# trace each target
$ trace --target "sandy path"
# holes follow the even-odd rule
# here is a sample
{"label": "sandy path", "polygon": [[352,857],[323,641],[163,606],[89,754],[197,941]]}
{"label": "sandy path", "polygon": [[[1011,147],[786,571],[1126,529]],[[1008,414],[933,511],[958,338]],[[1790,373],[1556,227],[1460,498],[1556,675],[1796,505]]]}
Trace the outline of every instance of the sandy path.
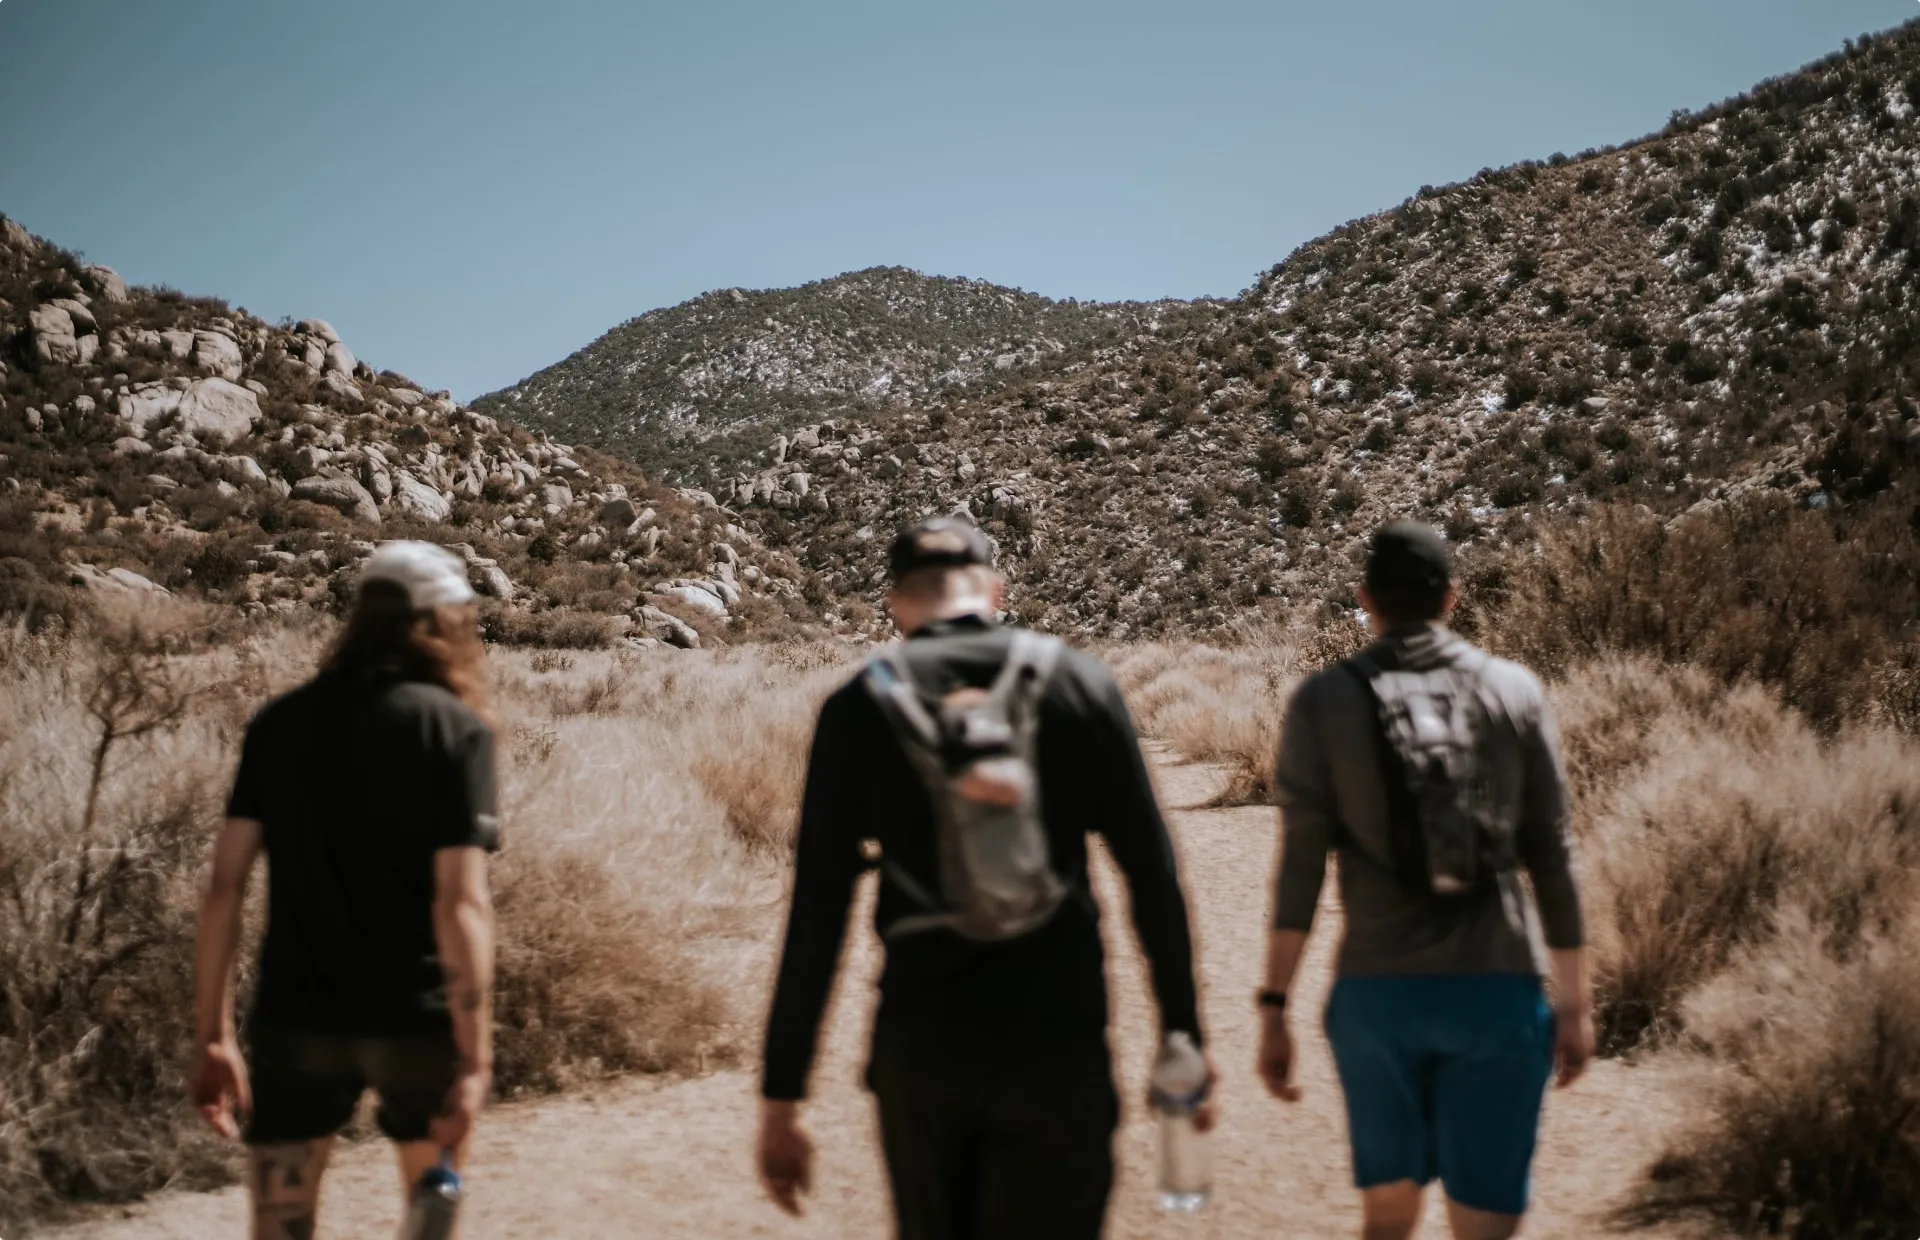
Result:
{"label": "sandy path", "polygon": [[[475,1142],[466,1240],[607,1236],[828,1240],[889,1235],[869,1103],[858,1083],[876,958],[862,902],[850,979],[832,1013],[806,1119],[821,1148],[818,1183],[807,1219],[788,1221],[760,1199],[749,1160],[756,1080],[744,1070],[676,1083],[634,1081],[589,1094],[499,1108],[490,1114]],[[1347,1177],[1344,1126],[1330,1060],[1313,1020],[1327,987],[1334,914],[1328,907],[1305,968],[1300,1036],[1306,1099],[1290,1109],[1268,1101],[1250,1075],[1256,1018],[1251,998],[1260,974],[1274,834],[1270,810],[1185,810],[1206,798],[1219,776],[1201,765],[1160,765],[1158,773],[1196,901],[1210,1036],[1225,1074],[1223,1124],[1215,1143],[1217,1206],[1200,1216],[1173,1220],[1159,1215],[1153,1199],[1154,1128],[1139,1102],[1155,1027],[1140,960],[1125,926],[1123,890],[1104,858],[1096,878],[1114,951],[1115,1041],[1128,1115],[1119,1142],[1122,1167],[1109,1234],[1117,1240],[1145,1237],[1336,1237],[1356,1234],[1358,1217]],[[1675,1111],[1662,1071],[1607,1063],[1572,1092],[1553,1097],[1547,1116],[1530,1237],[1593,1237],[1605,1231],[1604,1216],[1653,1151]],[[69,1240],[185,1240],[244,1235],[245,1197],[229,1189],[215,1194],[176,1194],[57,1233]],[[331,1237],[391,1236],[398,1214],[397,1184],[384,1147],[369,1143],[341,1150],[328,1181],[322,1232]],[[742,1009],[757,1010],[762,998],[743,995]],[[1439,1201],[1429,1201],[1430,1221],[1440,1222]]]}

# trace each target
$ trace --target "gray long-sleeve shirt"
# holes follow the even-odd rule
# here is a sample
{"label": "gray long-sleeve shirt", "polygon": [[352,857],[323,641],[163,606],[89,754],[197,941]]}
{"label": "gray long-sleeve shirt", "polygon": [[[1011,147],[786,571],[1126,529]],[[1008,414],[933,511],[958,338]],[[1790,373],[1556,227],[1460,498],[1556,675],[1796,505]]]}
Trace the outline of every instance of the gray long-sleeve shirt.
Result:
{"label": "gray long-sleeve shirt", "polygon": [[[1337,849],[1345,931],[1337,965],[1340,975],[1545,972],[1545,947],[1574,948],[1583,943],[1582,917],[1568,839],[1569,800],[1551,712],[1538,679],[1523,666],[1492,659],[1483,672],[1482,691],[1490,722],[1486,773],[1512,815],[1519,859],[1532,880],[1535,901],[1529,902],[1517,871],[1504,874],[1485,896],[1436,903],[1408,893],[1394,869],[1377,719],[1370,697],[1350,673],[1339,667],[1324,670],[1300,684],[1287,710],[1275,776],[1284,836],[1273,923],[1278,930],[1310,930],[1331,851]],[[1398,628],[1375,649],[1385,662],[1411,670],[1451,665],[1473,648],[1437,624]]]}

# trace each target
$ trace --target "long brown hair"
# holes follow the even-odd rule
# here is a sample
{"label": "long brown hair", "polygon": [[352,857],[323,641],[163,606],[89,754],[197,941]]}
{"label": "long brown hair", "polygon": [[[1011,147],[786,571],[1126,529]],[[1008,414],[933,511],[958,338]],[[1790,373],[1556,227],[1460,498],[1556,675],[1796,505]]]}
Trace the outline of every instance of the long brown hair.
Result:
{"label": "long brown hair", "polygon": [[440,685],[450,691],[491,726],[496,724],[484,667],[484,650],[479,631],[477,608],[470,604],[450,605],[416,612],[403,585],[376,579],[363,583],[349,618],[323,665],[326,671],[347,674],[376,674]]}

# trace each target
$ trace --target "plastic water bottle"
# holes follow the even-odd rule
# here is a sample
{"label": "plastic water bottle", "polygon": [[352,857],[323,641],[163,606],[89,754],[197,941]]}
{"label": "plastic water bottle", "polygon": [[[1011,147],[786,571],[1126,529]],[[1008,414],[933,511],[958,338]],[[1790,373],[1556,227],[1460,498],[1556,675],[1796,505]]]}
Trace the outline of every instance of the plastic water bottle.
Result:
{"label": "plastic water bottle", "polygon": [[400,1240],[449,1240],[453,1233],[463,1190],[461,1178],[452,1166],[452,1156],[449,1150],[437,1166],[428,1170],[414,1188]]}
{"label": "plastic water bottle", "polygon": [[1188,1034],[1174,1031],[1167,1038],[1151,1078],[1152,1104],[1160,1116],[1161,1138],[1160,1206],[1172,1213],[1193,1213],[1207,1205],[1211,1195],[1211,1158],[1206,1136],[1195,1129],[1194,1114],[1206,1098],[1211,1084],[1205,1058]]}

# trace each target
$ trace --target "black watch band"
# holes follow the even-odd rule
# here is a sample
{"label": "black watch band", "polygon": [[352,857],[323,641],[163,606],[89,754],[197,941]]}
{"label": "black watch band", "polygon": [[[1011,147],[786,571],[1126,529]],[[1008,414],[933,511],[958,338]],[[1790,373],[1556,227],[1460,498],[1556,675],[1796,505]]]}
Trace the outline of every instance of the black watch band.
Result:
{"label": "black watch band", "polygon": [[1283,1010],[1287,1003],[1287,992],[1268,989],[1263,989],[1257,992],[1256,999],[1258,1007]]}

